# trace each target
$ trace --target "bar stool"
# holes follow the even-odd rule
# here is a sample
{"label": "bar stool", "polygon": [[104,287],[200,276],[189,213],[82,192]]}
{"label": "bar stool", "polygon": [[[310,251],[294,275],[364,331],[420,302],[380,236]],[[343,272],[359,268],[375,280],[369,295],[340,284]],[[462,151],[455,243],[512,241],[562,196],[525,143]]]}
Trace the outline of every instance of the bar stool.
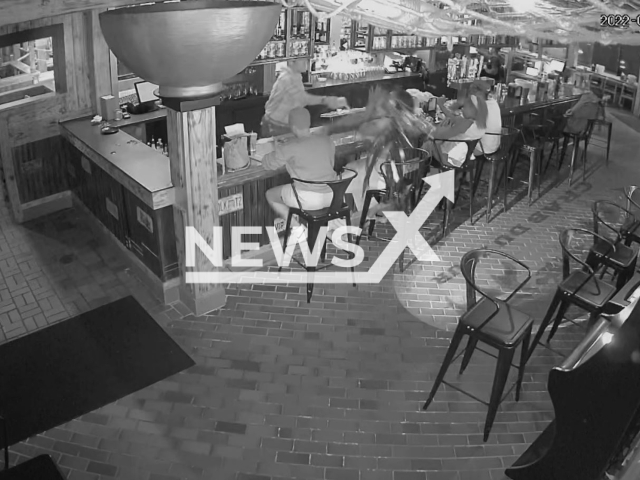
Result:
{"label": "bar stool", "polygon": [[[329,181],[310,181],[292,178],[292,187],[300,208],[290,207],[287,219],[283,244],[283,258],[287,253],[287,244],[290,233],[292,218],[294,214],[306,222],[308,233],[308,244],[310,251],[314,251],[316,242],[321,228],[328,226],[329,220],[344,219],[347,226],[350,226],[350,208],[345,199],[345,193],[350,183],[358,175],[355,171],[344,168],[339,180]],[[295,185],[297,181],[305,185],[328,186],[332,192],[332,200],[329,207],[318,210],[303,210]],[[292,258],[311,275],[317,271],[326,269],[329,265],[321,267],[303,265],[296,257]],[[307,285],[307,301],[309,304],[313,292],[314,284],[311,280]],[[322,238],[323,246],[320,259],[324,261],[326,257],[326,237]],[[344,173],[350,171],[353,175],[343,178]],[[280,272],[284,263],[284,258],[278,270]],[[354,267],[350,267],[353,275],[355,275]]]}
{"label": "bar stool", "polygon": [[558,159],[558,170],[560,167],[561,162],[559,158],[561,152],[560,141],[564,139],[564,131],[567,122],[567,118],[563,113],[553,117],[551,120],[554,124],[553,128],[550,131],[547,140],[552,145],[543,172],[545,176],[554,153],[555,152]]}
{"label": "bar stool", "polygon": [[[484,165],[487,161],[491,166],[487,196],[487,205],[486,222],[490,223],[490,216],[493,204],[494,183],[500,183],[495,181],[497,170],[497,165],[503,163],[501,177],[504,181],[504,194],[503,198],[504,212],[507,212],[507,199],[508,189],[506,172],[509,172],[509,162],[513,152],[513,146],[516,139],[520,134],[520,130],[513,127],[503,127],[500,134],[496,133],[485,133],[485,135],[500,135],[500,147],[496,152],[489,154],[484,154],[476,159],[479,163],[477,169],[472,192],[472,198],[475,198],[475,194],[478,188]],[[496,192],[499,186],[496,185]],[[471,222],[473,225],[473,218]]]}
{"label": "bar stool", "polygon": [[585,130],[577,133],[573,133],[563,132],[564,139],[561,153],[558,165],[558,170],[561,169],[567,147],[570,139],[573,143],[573,146],[570,163],[569,186],[573,185],[572,183],[576,160],[579,154],[579,145],[582,140],[584,147],[581,157],[583,166],[583,182],[586,177],[586,164],[588,140],[591,134],[591,130],[594,125],[590,120]]}
{"label": "bar stool", "polygon": [[[553,314],[558,311],[551,331],[547,339],[547,344],[551,341],[566,312],[570,305],[575,305],[589,312],[590,324],[594,323],[603,309],[616,292],[614,287],[596,278],[596,271],[586,262],[580,259],[570,251],[579,233],[592,235],[609,244],[610,252],[616,248],[611,241],[589,230],[578,228],[564,230],[560,235],[559,241],[562,251],[562,258],[563,280],[558,286],[555,295],[531,345],[530,357],[551,321]],[[571,271],[571,259],[583,266],[583,269]]]}
{"label": "bar stool", "polygon": [[514,152],[514,159],[511,164],[510,180],[514,179],[515,170],[517,163],[521,156],[525,156],[529,161],[528,194],[529,206],[533,201],[533,189],[535,184],[537,184],[538,199],[540,196],[541,174],[541,167],[545,144],[547,143],[547,139],[554,125],[552,121],[538,118],[533,122],[529,123],[522,128],[520,141]]}
{"label": "bar stool", "polygon": [[627,209],[630,209],[631,205],[640,210],[640,198],[635,198],[636,192],[640,192],[640,186],[631,185],[633,186],[628,186],[624,187],[624,194],[627,200]]}
{"label": "bar stool", "polygon": [[[422,179],[427,175],[430,166],[425,151],[421,149],[414,149],[419,156],[406,161],[388,161],[381,164],[379,172],[386,185],[386,189],[371,189],[366,191],[363,208],[360,219],[360,233],[356,238],[355,244],[359,245],[362,237],[372,199],[374,199],[379,203],[394,197],[399,200],[403,195],[405,203],[402,208],[408,215],[414,209],[417,204],[421,190]],[[369,219],[367,236],[372,239],[376,221],[375,217]],[[399,272],[404,272],[404,250],[398,260]],[[398,191],[399,185],[396,179],[404,179],[405,188],[409,188],[408,192]],[[375,237],[380,240],[388,241],[390,240]]]}
{"label": "bar stool", "polygon": [[[506,382],[517,346],[522,346],[515,398],[519,400],[522,382],[533,324],[533,319],[511,306],[508,302],[531,279],[531,270],[523,263],[506,253],[489,249],[478,249],[466,253],[461,261],[460,267],[467,285],[467,312],[461,316],[440,370],[437,376],[429,396],[422,409],[426,411],[434,398],[440,385],[444,384],[481,402],[486,403],[457,388],[444,380],[445,374],[455,358],[459,346],[465,335],[469,337],[459,374],[464,372],[479,341],[499,350],[498,359],[484,429],[484,442],[488,439],[498,408],[501,402]],[[490,255],[494,255],[508,260],[524,268],[527,273],[527,278],[515,288],[505,300],[500,300],[489,295],[476,284],[475,277],[476,268],[480,260]],[[482,298],[477,302],[476,293],[480,294]]]}
{"label": "bar stool", "polygon": [[[630,211],[612,202],[602,200],[593,202],[592,207],[594,231],[598,235],[600,223],[614,233],[616,237],[614,241],[615,251],[610,251],[609,242],[604,242],[594,236],[594,244],[589,253],[587,263],[595,269],[601,265],[605,266],[600,276],[602,280],[607,269],[612,268],[616,273],[617,279],[616,288],[620,290],[634,274],[637,261],[638,252],[629,246],[623,245],[621,241],[628,241],[628,232],[623,228],[628,225],[637,225],[637,220]],[[617,211],[619,219],[622,215],[621,227],[617,228],[603,217],[612,209]],[[608,211],[603,208],[608,206]]]}
{"label": "bar stool", "polygon": [[603,127],[607,128],[606,152],[606,165],[608,168],[609,162],[609,156],[612,132],[612,122],[606,120],[606,102],[602,99],[599,103],[599,107],[597,117],[589,121],[590,123],[588,127],[589,131],[589,136],[586,145],[590,144],[605,149],[604,140],[597,139],[593,140],[593,132],[597,126],[599,128]]}
{"label": "bar stool", "polygon": [[[451,170],[464,173],[470,172],[469,192],[470,196],[469,205],[469,218],[472,219],[473,215],[473,195],[472,188],[475,175],[476,161],[472,159],[474,151],[480,139],[474,140],[458,140],[430,139],[433,146],[430,150],[438,163],[437,167],[440,173]],[[452,164],[445,160],[445,154],[442,153],[441,147],[444,142],[459,144],[465,143],[467,147],[467,151],[464,163],[459,167]],[[443,229],[443,237],[447,236],[451,213],[457,203],[461,191],[462,181],[459,186],[456,192],[453,204],[447,199],[443,199],[444,204]]]}

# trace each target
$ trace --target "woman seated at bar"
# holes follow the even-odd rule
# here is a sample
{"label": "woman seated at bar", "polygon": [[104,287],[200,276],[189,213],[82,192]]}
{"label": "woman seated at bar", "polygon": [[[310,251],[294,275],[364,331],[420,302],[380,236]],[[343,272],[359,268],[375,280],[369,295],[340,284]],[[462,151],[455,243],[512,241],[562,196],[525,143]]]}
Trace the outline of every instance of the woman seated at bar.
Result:
{"label": "woman seated at bar", "polygon": [[[264,156],[262,160],[263,167],[268,170],[276,170],[285,166],[290,176],[301,180],[314,181],[331,181],[339,178],[334,170],[335,152],[335,145],[329,136],[322,134],[311,134],[310,129],[311,120],[309,111],[305,108],[295,108],[288,115],[289,126],[295,137],[283,143],[276,142],[274,151]],[[331,203],[333,195],[331,189],[326,185],[313,185],[297,182],[295,186],[288,184],[269,189],[266,193],[266,199],[277,216],[286,220],[288,216],[290,207],[317,210],[328,207]],[[299,221],[294,217],[292,221],[292,226],[299,226]]]}
{"label": "woman seated at bar", "polygon": [[[469,87],[469,97],[475,96],[481,111],[486,108],[486,130],[480,141],[473,152],[477,156],[495,153],[500,148],[500,143],[502,124],[502,117],[499,104],[495,98],[489,94],[491,89],[489,84],[481,80],[477,80]],[[445,98],[439,98],[438,103],[441,109],[447,118],[453,118],[461,113],[455,113],[447,108],[444,103]],[[454,109],[462,109],[464,106],[464,99],[459,99],[454,105]]]}
{"label": "woman seated at bar", "polygon": [[434,157],[441,160],[444,167],[461,167],[465,160],[468,152],[467,145],[461,142],[447,142],[446,140],[462,141],[467,140],[480,140],[486,132],[488,111],[486,103],[482,98],[475,95],[471,95],[463,100],[460,116],[445,112],[444,103],[441,107],[447,118],[437,126],[435,130],[428,135],[428,141],[422,147]]}
{"label": "woman seated at bar", "polygon": [[261,123],[261,138],[266,138],[291,133],[288,120],[289,114],[293,109],[314,105],[325,105],[334,110],[340,108],[348,108],[348,103],[344,97],[328,97],[309,94],[305,89],[301,74],[306,70],[306,61],[301,59],[287,61],[287,65],[281,72],[273,86],[268,100],[265,107],[265,114]]}

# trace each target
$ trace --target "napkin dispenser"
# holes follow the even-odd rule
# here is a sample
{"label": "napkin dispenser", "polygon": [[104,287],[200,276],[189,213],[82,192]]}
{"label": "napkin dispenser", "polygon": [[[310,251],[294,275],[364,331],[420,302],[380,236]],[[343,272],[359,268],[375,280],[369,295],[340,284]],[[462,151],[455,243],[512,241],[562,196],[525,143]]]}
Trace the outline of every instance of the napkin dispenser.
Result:
{"label": "napkin dispenser", "polygon": [[231,171],[240,170],[249,166],[250,162],[248,142],[250,134],[225,135],[222,136],[223,150],[223,159],[226,170]]}
{"label": "napkin dispenser", "polygon": [[249,167],[250,163],[249,150],[249,141],[251,134],[245,132],[243,124],[237,124],[225,128],[226,133],[222,135],[223,153],[223,161],[226,170],[231,171],[241,170]]}

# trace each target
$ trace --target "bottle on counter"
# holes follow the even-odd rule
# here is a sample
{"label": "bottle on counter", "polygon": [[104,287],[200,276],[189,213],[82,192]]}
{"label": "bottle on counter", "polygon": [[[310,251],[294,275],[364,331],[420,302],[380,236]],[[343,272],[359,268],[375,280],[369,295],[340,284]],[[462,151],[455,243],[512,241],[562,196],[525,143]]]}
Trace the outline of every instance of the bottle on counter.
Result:
{"label": "bottle on counter", "polygon": [[161,138],[159,138],[157,144],[157,150],[163,151],[163,143]]}
{"label": "bottle on counter", "polygon": [[250,155],[254,155],[256,153],[257,145],[257,133],[256,133],[252,131],[250,134],[249,141],[249,151]]}

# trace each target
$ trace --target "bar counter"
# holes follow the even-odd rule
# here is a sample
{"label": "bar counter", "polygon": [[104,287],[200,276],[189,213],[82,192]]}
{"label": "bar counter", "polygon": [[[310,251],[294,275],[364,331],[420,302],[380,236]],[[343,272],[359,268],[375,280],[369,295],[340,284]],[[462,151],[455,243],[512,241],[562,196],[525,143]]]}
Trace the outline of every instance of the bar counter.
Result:
{"label": "bar counter", "polygon": [[[100,127],[91,125],[89,116],[60,123],[61,134],[74,148],[67,166],[69,182],[76,201],[96,219],[104,230],[114,237],[158,295],[167,302],[176,300],[179,275],[173,227],[173,208],[175,193],[171,181],[169,158],[145,144],[145,138],[140,136],[146,125],[155,122],[165,122],[165,111],[160,110],[110,124],[122,128],[117,134],[106,135],[100,134]],[[265,200],[266,190],[291,181],[285,169],[267,172],[258,161],[253,161],[245,170],[223,173],[218,165],[218,203],[220,224],[223,228],[223,259],[228,260],[231,256],[231,227],[236,226],[274,226],[275,216]],[[504,124],[519,124],[524,114],[568,109],[580,97],[574,96],[555,100],[525,104],[510,99],[501,106]],[[350,134],[333,135],[336,146],[336,165],[341,166],[358,158],[365,150],[365,145]],[[245,240],[267,245],[270,241],[265,230],[259,237]]]}

